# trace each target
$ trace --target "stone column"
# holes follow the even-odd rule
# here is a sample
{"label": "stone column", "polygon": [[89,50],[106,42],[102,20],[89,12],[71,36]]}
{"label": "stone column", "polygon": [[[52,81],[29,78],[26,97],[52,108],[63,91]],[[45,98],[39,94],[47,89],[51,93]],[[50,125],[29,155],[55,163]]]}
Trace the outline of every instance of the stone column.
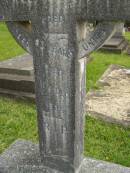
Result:
{"label": "stone column", "polygon": [[56,4],[50,8],[50,12],[53,12],[53,16],[48,15],[42,18],[39,18],[39,22],[35,26],[35,21],[33,21],[33,48],[34,62],[36,81],[36,97],[38,113],[38,121],[40,141],[40,149],[42,161],[44,166],[68,173],[73,173],[77,171],[83,159],[83,134],[84,120],[85,108],[84,110],[86,93],[85,95],[86,63],[86,58],[79,59],[78,54],[78,44],[76,26],[77,25],[73,14],[73,10],[65,11],[63,12],[56,8],[57,4]]}

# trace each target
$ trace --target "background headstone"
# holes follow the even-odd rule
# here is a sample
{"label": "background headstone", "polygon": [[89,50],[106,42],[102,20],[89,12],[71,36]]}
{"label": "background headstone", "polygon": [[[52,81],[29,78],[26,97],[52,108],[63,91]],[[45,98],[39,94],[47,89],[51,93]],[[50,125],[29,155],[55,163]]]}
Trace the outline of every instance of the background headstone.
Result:
{"label": "background headstone", "polygon": [[13,58],[12,59],[0,62],[0,93],[1,95],[10,96],[14,96],[20,98],[25,98],[33,100],[35,99],[35,93],[34,74],[33,63],[33,59],[31,55],[26,54],[21,56]]}
{"label": "background headstone", "polygon": [[124,34],[124,23],[120,23],[117,25],[117,29],[115,33],[110,40],[107,41],[101,49],[101,50],[105,50],[110,52],[117,53],[127,52],[128,48],[129,48],[129,44],[127,40],[125,39]]}

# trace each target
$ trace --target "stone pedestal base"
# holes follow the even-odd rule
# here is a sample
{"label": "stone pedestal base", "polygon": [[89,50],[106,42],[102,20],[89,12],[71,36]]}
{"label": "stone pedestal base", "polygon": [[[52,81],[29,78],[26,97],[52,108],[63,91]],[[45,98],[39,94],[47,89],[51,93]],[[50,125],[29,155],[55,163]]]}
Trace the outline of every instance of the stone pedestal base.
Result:
{"label": "stone pedestal base", "polygon": [[[3,153],[0,157],[0,173],[61,173],[61,172],[42,166],[40,159],[39,149],[38,145],[32,143],[28,141],[20,140],[19,140],[12,144],[8,150]],[[107,162],[94,160],[95,159],[85,158],[83,162],[79,171],[79,173],[130,173],[130,168],[126,168],[119,165],[108,163]],[[69,173],[66,169],[64,173]]]}
{"label": "stone pedestal base", "polygon": [[26,54],[15,58],[0,62],[0,95],[8,96],[13,97],[25,99],[32,100],[34,101],[35,97],[34,76],[33,63],[33,59],[31,55]]}
{"label": "stone pedestal base", "polygon": [[116,37],[112,37],[109,41],[107,41],[101,49],[101,50],[120,54],[123,52],[127,52],[129,45],[128,41],[122,36],[118,37],[120,36]]}

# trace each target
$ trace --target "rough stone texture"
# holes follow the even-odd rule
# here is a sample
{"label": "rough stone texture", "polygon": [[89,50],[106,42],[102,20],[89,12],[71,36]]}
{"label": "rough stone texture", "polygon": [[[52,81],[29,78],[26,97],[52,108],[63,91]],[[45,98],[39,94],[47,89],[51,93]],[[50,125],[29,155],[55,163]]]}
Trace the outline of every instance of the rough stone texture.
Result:
{"label": "rough stone texture", "polygon": [[[21,23],[13,23],[8,23],[9,28],[18,42],[26,49],[32,50],[34,61],[36,88],[36,97],[38,112],[39,133],[40,139],[40,148],[42,160],[44,160],[44,165],[50,167],[53,165],[53,169],[67,170],[69,172],[75,172],[80,165],[83,158],[83,131],[85,108],[85,95],[86,63],[86,58],[83,58],[85,55],[98,48],[112,35],[116,28],[116,24],[112,22],[106,23],[107,22],[100,23],[92,33],[86,36],[86,22],[77,23],[76,14],[77,6],[82,8],[80,3],[76,3],[76,1],[71,2],[66,2],[55,1],[55,6],[50,0],[50,4],[45,1],[40,1],[38,7],[34,9],[34,13],[38,15],[33,15],[31,22],[31,30],[27,30],[26,24],[21,27]],[[15,3],[13,4],[17,9],[21,2],[19,0],[19,4]],[[13,20],[18,19],[14,16]],[[26,40],[25,34],[28,34]],[[31,45],[29,42],[31,36]]]}
{"label": "rough stone texture", "polygon": [[119,25],[117,25],[117,29],[115,33],[110,40],[109,40],[105,43],[101,49],[102,50],[109,51],[114,53],[118,53],[127,52],[129,45],[128,41],[125,39],[123,35],[124,25],[123,23],[119,23]]}
{"label": "rough stone texture", "polygon": [[26,100],[30,101],[35,102],[35,94],[28,92],[18,91],[10,89],[6,89],[0,88],[0,95],[4,97],[14,98],[12,99],[17,98],[15,99],[19,98],[18,99]]}
{"label": "rough stone texture", "polygon": [[32,46],[31,42],[32,44],[31,31],[31,23],[30,25],[29,21],[25,22],[13,22],[9,21],[11,22],[6,22],[7,26],[9,30],[12,34],[13,36],[16,40],[25,50],[31,54],[32,54],[33,50],[32,51]]}
{"label": "rough stone texture", "polygon": [[33,68],[33,59],[31,55],[26,54],[24,55],[17,57],[4,61],[0,62],[0,73],[8,74],[23,75],[28,76],[32,76],[34,72],[32,71],[34,71]]}
{"label": "rough stone texture", "polygon": [[35,96],[34,95],[34,78],[33,61],[32,56],[28,55],[23,55],[16,58],[11,59],[6,61],[0,62],[0,94],[2,95],[9,96],[13,96],[21,98],[26,98],[30,100],[30,99],[34,101]]}
{"label": "rough stone texture", "polygon": [[114,35],[115,38],[119,37],[119,38],[123,37],[124,31],[124,23],[119,23],[119,25],[118,25],[116,33]]}
{"label": "rough stone texture", "polygon": [[[34,80],[34,76],[33,59],[31,55],[29,55],[26,54],[21,56],[13,58],[12,59],[0,62],[0,95],[8,96],[12,97],[16,97],[22,99],[28,99],[34,101],[35,99],[35,94],[34,87],[35,83]],[[87,62],[88,64],[93,58],[90,56],[86,58]],[[28,82],[28,88],[27,86],[26,82],[27,84]],[[22,82],[23,81],[25,82]]]}
{"label": "rough stone texture", "polygon": [[85,158],[85,161],[84,159],[83,165],[81,169],[81,173],[130,173],[130,168],[126,168],[119,165],[114,164],[102,161],[95,160],[90,158]]}
{"label": "rough stone texture", "polygon": [[94,116],[101,118],[107,121],[123,124],[125,126],[130,126],[130,87],[129,89],[130,83],[130,69],[127,69],[124,67],[119,66],[115,65],[111,65],[98,82],[98,84],[102,87],[98,90],[94,91],[90,91],[87,95],[87,99],[86,104],[87,108],[87,112]]}
{"label": "rough stone texture", "polygon": [[113,38],[109,40],[101,49],[101,50],[106,51],[108,51],[112,53],[116,53],[120,54],[124,52],[125,53],[127,53],[129,48],[129,42],[124,38]]}
{"label": "rough stone texture", "polygon": [[[28,141],[20,140],[19,140],[15,142],[15,143],[11,145],[9,149],[4,152],[0,157],[0,173],[64,173],[61,171],[53,170],[49,168],[43,166],[41,162],[40,157],[39,149],[38,145],[32,143]],[[128,168],[118,165],[102,161],[98,161],[90,158],[85,158],[83,161],[79,170],[77,173],[130,173],[130,168]],[[63,172],[68,173],[72,173],[66,170]]]}
{"label": "rough stone texture", "polygon": [[22,75],[8,74],[0,73],[0,88],[9,89],[18,91],[29,92],[34,93],[34,81],[33,77],[29,76]]}
{"label": "rough stone texture", "polygon": [[[11,26],[8,22],[8,26],[13,35],[16,39],[25,49],[30,51],[33,55],[35,75],[36,98],[38,114],[38,121],[40,145],[40,154],[43,165],[53,169],[55,173],[55,169],[65,173],[77,173],[81,165],[83,158],[83,138],[85,110],[86,62],[85,56],[102,46],[104,42],[110,38],[114,33],[116,31],[117,21],[126,20],[130,21],[130,6],[129,1],[111,0],[99,0],[98,1],[92,0],[73,0],[69,1],[53,0],[30,0],[26,1],[20,0],[0,0],[0,17],[2,21],[12,21]],[[86,24],[87,20],[92,22],[99,21],[94,31],[86,36]]]}
{"label": "rough stone texture", "polygon": [[110,47],[110,46],[114,47],[118,47],[122,42],[122,38],[118,38],[112,37],[105,45],[107,46],[105,47]]}
{"label": "rough stone texture", "polygon": [[[106,0],[97,0],[99,1],[91,0],[71,0],[68,5],[65,0],[64,3],[64,7],[66,8],[70,7],[75,8],[76,6],[76,16],[82,19],[90,21],[103,21],[101,20],[108,21],[125,21],[125,20],[129,21],[130,19],[130,15],[129,10],[130,12],[130,6],[129,1],[112,0],[108,0],[106,4]],[[31,0],[27,2],[26,1],[18,0],[20,1],[14,0],[16,1],[6,0],[3,1],[1,0],[0,6],[0,10],[1,20],[12,21],[27,21],[32,19],[37,13],[36,13],[39,8],[43,8],[40,5],[42,5],[42,0],[37,0],[35,1]],[[39,7],[37,8],[37,4],[40,4]],[[44,3],[46,2],[45,0]]]}

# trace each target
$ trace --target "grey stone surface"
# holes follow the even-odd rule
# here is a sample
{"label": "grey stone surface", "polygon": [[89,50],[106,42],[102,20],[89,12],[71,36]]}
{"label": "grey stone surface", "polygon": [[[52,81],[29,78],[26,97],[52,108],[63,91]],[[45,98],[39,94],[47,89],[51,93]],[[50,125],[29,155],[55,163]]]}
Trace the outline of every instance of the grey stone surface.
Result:
{"label": "grey stone surface", "polygon": [[[23,99],[35,100],[35,94],[34,87],[35,83],[34,78],[34,74],[33,59],[31,55],[26,54],[18,57],[15,57],[11,59],[4,61],[0,62],[0,95],[9,96],[18,98]],[[93,59],[90,55],[88,58],[87,56],[87,63],[88,63]],[[28,82],[28,87],[27,85]]]}
{"label": "grey stone surface", "polygon": [[9,30],[12,34],[13,36],[16,40],[25,50],[31,54],[32,54],[33,50],[32,51],[31,41],[32,43],[31,34],[31,23],[30,25],[29,21],[23,22],[13,22],[11,21],[6,23]]}
{"label": "grey stone surface", "polygon": [[83,163],[82,170],[81,168],[81,173],[130,173],[130,168],[123,167],[123,166],[110,163],[102,161],[96,160],[90,158],[86,158]]}
{"label": "grey stone surface", "polygon": [[[97,0],[99,1],[91,0],[92,1],[86,0],[74,0],[68,3],[67,5],[65,0],[64,3],[64,7],[67,8],[76,8],[76,16],[81,18],[82,19],[90,21],[102,21],[100,20],[109,21],[125,21],[125,20],[129,21],[130,19],[130,13],[129,15],[130,8],[129,1],[112,0],[108,0],[106,4],[106,0]],[[1,20],[12,21],[27,21],[32,19],[36,13],[34,12],[40,8],[42,8],[42,3],[46,3],[46,1],[42,2],[42,0],[37,0],[35,1],[31,0],[27,2],[26,1],[18,0],[20,1],[14,0],[16,1],[6,0],[3,1],[1,0],[0,6],[1,16]],[[38,8],[36,4],[40,4]]]}
{"label": "grey stone surface", "polygon": [[[0,157],[0,173],[63,173],[63,172],[67,173],[71,173],[70,171],[66,170],[62,171],[54,170],[50,168],[46,167],[44,167],[40,159],[40,154],[38,145],[28,141],[23,140],[19,140],[17,141],[9,147],[9,149],[4,152]],[[123,166],[110,163],[89,158],[84,158],[84,159],[78,172],[76,173],[130,173],[130,168],[123,167]]]}
{"label": "grey stone surface", "polygon": [[34,81],[33,77],[29,76],[22,75],[18,75],[12,74],[14,75],[8,74],[0,73],[0,88],[9,89],[15,90],[18,91],[22,91],[34,93]]}
{"label": "grey stone surface", "polygon": [[[86,65],[86,60],[85,56],[102,46],[104,42],[108,40],[114,33],[118,24],[117,21],[130,21],[130,6],[129,1],[111,0],[105,1],[107,0],[73,0],[69,1],[51,0],[30,0],[26,1],[22,0],[0,0],[0,17],[2,21],[10,21],[13,23],[7,23],[9,28],[13,35],[20,44],[33,55],[35,75],[36,100],[37,104],[40,147],[40,155],[44,166],[54,170],[52,172],[60,171],[66,173],[77,173],[82,164],[83,156],[83,139],[85,107]],[[98,25],[95,27],[94,31],[86,35],[86,22],[93,22],[98,21]]]}
{"label": "grey stone surface", "polygon": [[12,99],[17,98],[15,99],[19,98],[17,99],[28,100],[34,102],[35,102],[35,94],[30,92],[20,91],[10,89],[0,88],[0,95],[5,97],[14,98]]}
{"label": "grey stone surface", "polygon": [[105,43],[101,49],[101,50],[110,51],[108,52],[118,53],[127,52],[129,45],[128,41],[126,40],[123,34],[124,29],[124,25],[123,23],[119,23],[117,26],[117,28],[115,34],[111,37],[113,38],[111,38]]}
{"label": "grey stone surface", "polygon": [[7,74],[23,75],[28,76],[33,76],[34,71],[33,68],[34,70],[33,65],[33,59],[31,55],[25,54],[26,55],[22,55],[18,57],[17,57],[4,61],[0,62],[0,73]]}
{"label": "grey stone surface", "polygon": [[122,42],[123,41],[122,38],[117,38],[113,37],[109,40],[108,41],[105,45],[107,47],[111,47],[109,46],[114,47],[118,47]]}
{"label": "grey stone surface", "polygon": [[124,23],[119,23],[118,28],[117,26],[117,30],[113,37],[118,38],[119,36],[119,38],[123,37],[124,31]]}
{"label": "grey stone surface", "polygon": [[0,62],[0,95],[15,97],[25,99],[33,100],[33,102],[35,98],[34,83],[34,72],[33,63],[33,59],[31,55],[26,54],[21,56],[20,56],[12,59]]}
{"label": "grey stone surface", "polygon": [[35,89],[34,79],[33,60],[31,55],[26,54],[12,59],[0,62],[0,95],[10,96],[14,96],[18,98],[25,98],[29,99],[34,100],[35,96],[34,97]]}
{"label": "grey stone surface", "polygon": [[109,122],[120,124],[127,127],[130,127],[130,94],[129,90],[130,80],[130,69],[128,69],[124,67],[116,65],[111,65],[105,72],[102,77],[101,77],[97,83],[99,87],[101,88],[95,91],[91,90],[87,95],[86,103],[87,111],[91,116],[95,116]]}

